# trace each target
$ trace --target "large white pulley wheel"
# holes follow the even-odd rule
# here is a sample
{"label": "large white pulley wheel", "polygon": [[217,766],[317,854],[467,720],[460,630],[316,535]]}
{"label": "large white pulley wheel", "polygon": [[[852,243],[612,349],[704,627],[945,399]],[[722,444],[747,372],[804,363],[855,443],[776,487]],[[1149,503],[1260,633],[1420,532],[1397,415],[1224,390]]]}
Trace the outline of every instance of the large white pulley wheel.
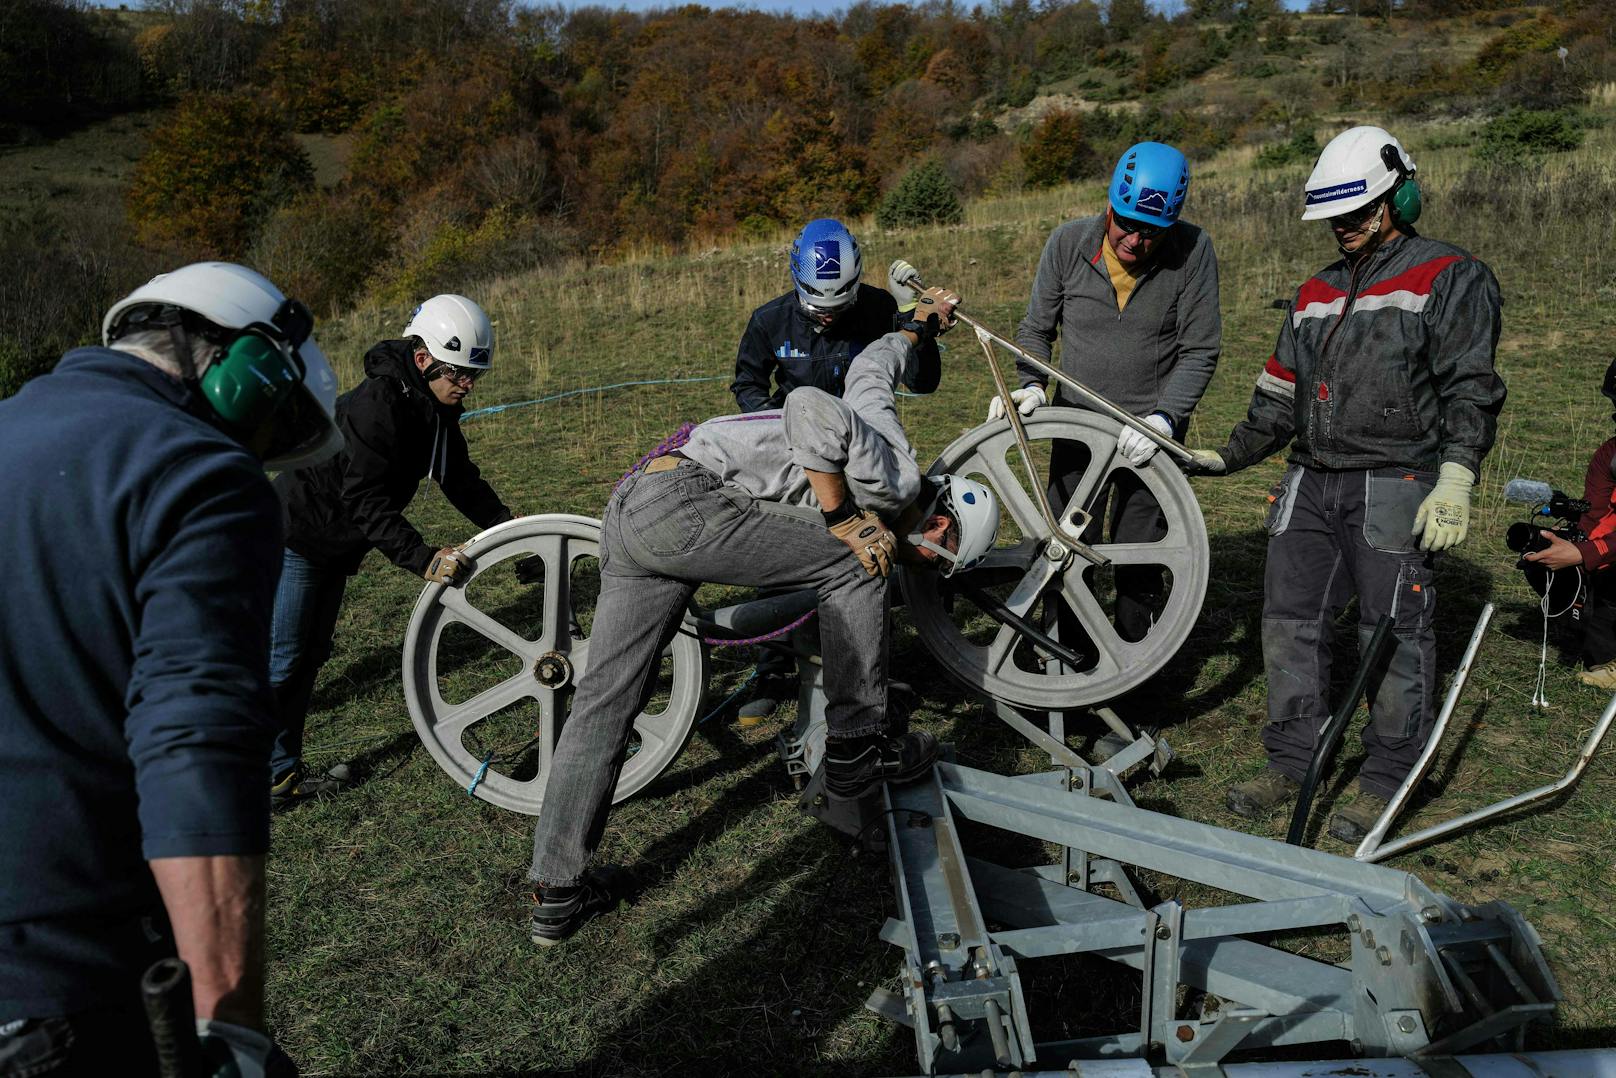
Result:
{"label": "large white pulley wheel", "polygon": [[[1161,669],[1183,645],[1198,616],[1208,583],[1209,549],[1204,521],[1189,482],[1172,460],[1160,452],[1138,467],[1116,452],[1120,424],[1095,412],[1046,406],[1025,419],[1026,432],[1041,470],[1046,466],[1052,439],[1082,444],[1088,457],[1066,503],[1050,505],[1064,527],[1076,510],[1096,512],[1099,495],[1114,483],[1138,481],[1154,496],[1166,521],[1165,536],[1154,542],[1112,543],[1107,532],[1088,545],[1111,560],[1111,567],[1096,568],[1053,538],[1034,495],[1026,487],[1013,431],[1005,420],[974,428],[946,448],[928,474],[959,473],[986,483],[997,493],[1004,511],[1000,540],[1018,531],[1018,542],[996,548],[980,566],[947,582],[933,572],[905,570],[903,587],[919,637],[942,666],[969,687],[1013,705],[1042,710],[1057,710],[1105,702],[1143,683]],[[1114,567],[1155,566],[1164,571],[1165,599],[1139,640],[1126,639],[1116,625]],[[1026,623],[1049,633],[1064,621],[1069,639],[1059,641],[1083,656],[1081,666],[1058,661],[1001,618],[992,617],[968,597],[973,586]]]}
{"label": "large white pulley wheel", "polygon": [[[575,686],[589,664],[589,633],[599,582],[600,521],[570,514],[545,514],[514,519],[480,533],[462,548],[474,566],[469,577],[452,585],[427,584],[409,622],[403,653],[404,689],[411,720],[430,755],[456,782],[491,804],[534,816],[541,810],[554,746],[567,717]],[[646,786],[670,765],[685,744],[700,709],[708,675],[705,649],[693,633],[679,632],[665,651],[649,705],[636,719],[613,799],[618,803]]]}

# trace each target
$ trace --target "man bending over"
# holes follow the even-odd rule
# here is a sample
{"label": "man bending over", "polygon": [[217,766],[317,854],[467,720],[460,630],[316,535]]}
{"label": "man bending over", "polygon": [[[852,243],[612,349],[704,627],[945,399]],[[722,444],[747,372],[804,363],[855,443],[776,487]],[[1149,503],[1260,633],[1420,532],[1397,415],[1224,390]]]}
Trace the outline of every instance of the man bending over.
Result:
{"label": "man bending over", "polygon": [[535,837],[530,878],[538,892],[531,923],[533,941],[546,947],[568,937],[612,900],[602,876],[585,870],[601,839],[633,719],[648,702],[661,653],[679,627],[691,594],[701,582],[817,590],[827,706],[826,791],[836,798],[862,798],[886,782],[911,782],[929,772],[939,752],[935,738],[925,731],[887,733],[887,576],[895,559],[951,573],[974,564],[993,546],[998,522],[998,503],[988,488],[958,476],[923,479],[895,408],[895,386],[915,347],[950,327],[957,296],[934,288],[921,297],[912,329],[887,334],[859,353],[850,366],[842,398],[812,387],[797,388],[779,409],[713,419],[695,428],[685,445],[653,460],[619,484],[604,513],[601,541],[601,591],[596,608],[589,663],[558,741]]}

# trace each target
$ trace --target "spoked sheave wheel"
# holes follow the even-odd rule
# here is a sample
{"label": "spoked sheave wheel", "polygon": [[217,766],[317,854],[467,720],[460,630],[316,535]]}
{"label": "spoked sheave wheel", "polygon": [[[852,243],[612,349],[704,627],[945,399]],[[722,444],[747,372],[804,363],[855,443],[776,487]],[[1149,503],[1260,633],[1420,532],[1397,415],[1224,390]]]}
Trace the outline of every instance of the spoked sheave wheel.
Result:
{"label": "spoked sheave wheel", "polygon": [[[905,594],[920,638],[945,669],[969,686],[1007,703],[1040,710],[1057,710],[1104,702],[1144,683],[1172,658],[1192,630],[1207,588],[1209,553],[1204,521],[1188,480],[1170,458],[1159,452],[1141,467],[1115,453],[1120,425],[1107,417],[1077,409],[1047,407],[1035,411],[1025,424],[1043,484],[1053,439],[1086,446],[1086,462],[1067,503],[1050,506],[1060,521],[1070,521],[1075,508],[1094,512],[1099,494],[1118,483],[1139,482],[1154,496],[1166,520],[1166,534],[1155,542],[1115,543],[1107,532],[1089,545],[1112,561],[1101,569],[1050,541],[1049,529],[1024,479],[1014,434],[1005,420],[975,428],[952,443],[930,469],[930,474],[955,473],[973,477],[995,489],[1003,507],[999,547],[980,566],[949,581],[926,571],[904,573]],[[1116,625],[1114,570],[1126,566],[1159,566],[1166,586],[1141,638],[1127,640]],[[989,616],[968,596],[977,587],[1028,623],[1049,633],[1065,622],[1061,642],[1084,658],[1076,667],[1054,661],[1016,629]]]}
{"label": "spoked sheave wheel", "polygon": [[[577,681],[589,667],[589,631],[599,587],[599,521],[566,513],[518,518],[480,533],[463,548],[474,564],[471,577],[457,585],[428,584],[418,600],[406,636],[403,659],[405,697],[416,732],[436,762],[462,787],[469,786],[488,761],[474,795],[501,807],[536,816],[541,809],[554,746],[567,717]],[[613,799],[620,802],[650,783],[672,763],[686,742],[701,706],[708,673],[705,649],[693,634],[680,632],[665,651],[651,701],[636,721]]]}

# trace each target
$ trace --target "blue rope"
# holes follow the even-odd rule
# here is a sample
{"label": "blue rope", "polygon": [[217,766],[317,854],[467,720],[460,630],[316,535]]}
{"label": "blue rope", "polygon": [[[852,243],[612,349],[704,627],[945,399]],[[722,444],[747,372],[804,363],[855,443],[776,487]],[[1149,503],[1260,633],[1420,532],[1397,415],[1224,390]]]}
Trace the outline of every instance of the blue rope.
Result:
{"label": "blue rope", "polygon": [[729,380],[729,375],[718,375],[686,378],[627,381],[604,386],[576,389],[534,399],[490,406],[462,413],[462,420],[501,413],[505,411],[582,395],[602,392],[614,389],[644,386],[685,384]]}
{"label": "blue rope", "polygon": [[751,672],[743,682],[718,706],[698,721],[697,725],[703,724],[725,710],[758,675],[757,667],[755,665]]}
{"label": "blue rope", "polygon": [[475,796],[475,790],[485,778],[491,762],[495,754],[492,750],[482,762],[466,790],[468,795]]}

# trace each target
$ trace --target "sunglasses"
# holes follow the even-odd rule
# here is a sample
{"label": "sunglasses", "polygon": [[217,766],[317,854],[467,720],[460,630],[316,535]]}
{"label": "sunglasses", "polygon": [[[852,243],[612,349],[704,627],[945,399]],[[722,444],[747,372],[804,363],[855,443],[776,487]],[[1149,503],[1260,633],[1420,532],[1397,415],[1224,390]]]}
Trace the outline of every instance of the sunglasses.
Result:
{"label": "sunglasses", "polygon": [[1156,238],[1166,231],[1168,226],[1151,225],[1112,213],[1112,224],[1125,235],[1137,235],[1143,240],[1148,240]]}
{"label": "sunglasses", "polygon": [[1351,229],[1355,229],[1364,225],[1378,212],[1382,204],[1379,200],[1375,200],[1357,209],[1333,216],[1329,220],[1330,225]]}
{"label": "sunglasses", "polygon": [[436,360],[424,373],[428,382],[438,377],[442,377],[460,386],[469,388],[486,373],[486,369],[478,368],[464,368]]}

